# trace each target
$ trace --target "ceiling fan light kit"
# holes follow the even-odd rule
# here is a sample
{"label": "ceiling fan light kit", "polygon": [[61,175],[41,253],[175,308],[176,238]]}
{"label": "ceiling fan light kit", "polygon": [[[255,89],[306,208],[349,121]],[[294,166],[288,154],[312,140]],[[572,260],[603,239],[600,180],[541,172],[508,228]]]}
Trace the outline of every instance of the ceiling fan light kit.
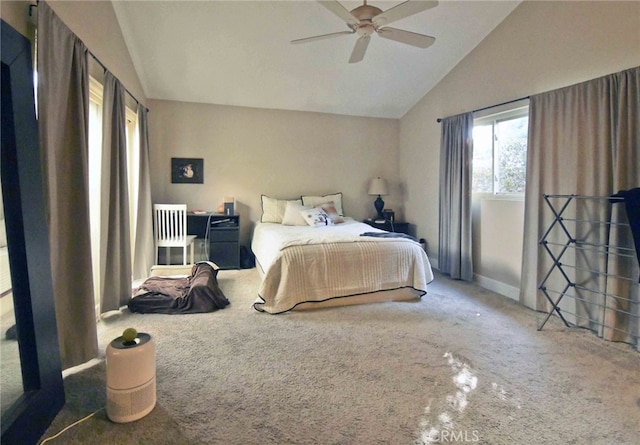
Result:
{"label": "ceiling fan light kit", "polygon": [[377,33],[380,37],[421,48],[426,48],[432,45],[435,41],[434,37],[400,29],[385,26],[390,23],[434,7],[438,5],[438,1],[406,1],[384,11],[377,7],[367,4],[366,0],[364,4],[350,11],[337,1],[322,1],[317,1],[345,22],[351,31],[345,31],[298,39],[290,42],[295,44],[304,43],[345,35],[357,34],[359,37],[356,42],[348,63],[356,63],[363,59],[372,34]]}

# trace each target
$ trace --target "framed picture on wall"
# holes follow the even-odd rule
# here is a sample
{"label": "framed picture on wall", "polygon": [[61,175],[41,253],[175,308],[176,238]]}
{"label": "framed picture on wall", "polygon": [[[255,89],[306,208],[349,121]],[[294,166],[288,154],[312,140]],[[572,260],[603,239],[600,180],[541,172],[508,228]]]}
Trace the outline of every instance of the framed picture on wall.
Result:
{"label": "framed picture on wall", "polygon": [[203,158],[172,158],[171,161],[172,183],[184,183],[203,184]]}

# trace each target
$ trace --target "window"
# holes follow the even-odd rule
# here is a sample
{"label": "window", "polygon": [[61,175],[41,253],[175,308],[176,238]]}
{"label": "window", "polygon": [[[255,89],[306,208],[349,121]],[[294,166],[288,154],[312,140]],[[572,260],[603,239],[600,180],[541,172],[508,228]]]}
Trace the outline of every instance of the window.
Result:
{"label": "window", "polygon": [[474,120],[473,140],[474,146],[472,192],[477,193],[506,194],[523,194],[525,190],[526,174],[526,162],[528,127],[528,107],[479,118]]}
{"label": "window", "polygon": [[[89,166],[90,224],[92,251],[92,260],[96,314],[100,315],[100,296],[101,292],[100,263],[101,201],[102,128],[103,85],[90,75],[89,122]],[[135,209],[137,204],[138,194],[138,177],[139,167],[138,142],[139,138],[136,112],[127,106],[125,110],[126,116],[127,168],[128,176],[130,215],[130,231],[132,243],[132,251],[134,246]]]}
{"label": "window", "polygon": [[94,297],[97,317],[99,318],[100,310],[101,280],[100,277],[100,212],[101,192],[100,179],[102,147],[102,110],[103,88],[102,84],[92,77],[90,77],[89,118],[89,147],[88,162],[90,218],[91,249],[94,290]]}
{"label": "window", "polygon": [[126,117],[127,164],[128,184],[129,211],[130,221],[129,219],[131,247],[131,257],[134,258],[135,242],[135,231],[137,219],[137,213],[139,194],[139,181],[140,165],[139,142],[140,138],[137,117],[137,113],[127,106],[125,111]]}

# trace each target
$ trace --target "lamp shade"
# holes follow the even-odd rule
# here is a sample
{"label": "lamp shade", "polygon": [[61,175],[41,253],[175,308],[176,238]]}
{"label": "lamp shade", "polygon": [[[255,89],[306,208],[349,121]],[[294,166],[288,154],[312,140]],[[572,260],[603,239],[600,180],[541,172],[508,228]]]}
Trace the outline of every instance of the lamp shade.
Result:
{"label": "lamp shade", "polygon": [[379,177],[371,180],[368,191],[368,195],[388,195],[388,188],[386,180]]}

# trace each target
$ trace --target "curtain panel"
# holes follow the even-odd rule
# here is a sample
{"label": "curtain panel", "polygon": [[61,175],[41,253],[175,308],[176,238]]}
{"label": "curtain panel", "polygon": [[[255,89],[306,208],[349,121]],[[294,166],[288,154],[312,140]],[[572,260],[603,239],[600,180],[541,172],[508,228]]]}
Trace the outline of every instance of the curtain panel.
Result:
{"label": "curtain panel", "polygon": [[[543,195],[576,195],[595,198],[575,198],[562,217],[575,220],[571,226],[575,239],[602,246],[633,246],[629,233],[619,226],[628,222],[622,205],[611,204],[607,198],[620,190],[628,190],[640,186],[640,68],[635,68],[532,97],[530,103],[524,241],[520,302],[537,310],[547,311],[552,308],[545,296],[538,288],[540,281],[551,268],[553,262],[540,248],[539,241],[555,217],[543,200]],[[613,255],[603,255],[589,249],[572,249],[563,258],[563,262],[575,266],[573,278],[580,288],[575,290],[574,298],[564,300],[561,306],[570,316],[568,321],[595,331],[604,338],[638,344],[638,285],[614,276],[638,277],[638,261]],[[562,286],[563,277],[551,277],[551,286]],[[566,242],[566,235],[559,233],[556,242]],[[603,296],[600,291],[613,296]]]}
{"label": "curtain panel", "polygon": [[133,280],[140,279],[147,277],[151,268],[154,263],[154,252],[151,191],[148,126],[148,112],[146,108],[138,103],[137,110],[139,133],[139,161],[138,192],[136,225],[134,233]]}
{"label": "curtain panel", "polygon": [[100,312],[104,313],[113,310],[117,310],[128,303],[132,293],[131,241],[130,237],[126,139],[125,90],[122,85],[108,70],[105,74],[103,100],[103,130],[101,176],[101,210],[100,214],[101,226],[100,242],[101,276],[102,289],[100,301]]}
{"label": "curtain panel", "polygon": [[473,277],[472,252],[471,207],[471,194],[472,174],[471,167],[473,155],[473,112],[442,119],[441,126],[440,173],[439,202],[439,240],[438,261],[440,271],[456,279],[471,281]]}
{"label": "curtain panel", "polygon": [[59,342],[63,370],[82,363],[98,356],[97,333],[93,294],[89,208],[88,163],[88,131],[89,85],[87,50],[84,45],[53,12],[45,2],[40,2],[38,9],[38,120],[47,206],[47,222],[51,247],[51,264]]}

